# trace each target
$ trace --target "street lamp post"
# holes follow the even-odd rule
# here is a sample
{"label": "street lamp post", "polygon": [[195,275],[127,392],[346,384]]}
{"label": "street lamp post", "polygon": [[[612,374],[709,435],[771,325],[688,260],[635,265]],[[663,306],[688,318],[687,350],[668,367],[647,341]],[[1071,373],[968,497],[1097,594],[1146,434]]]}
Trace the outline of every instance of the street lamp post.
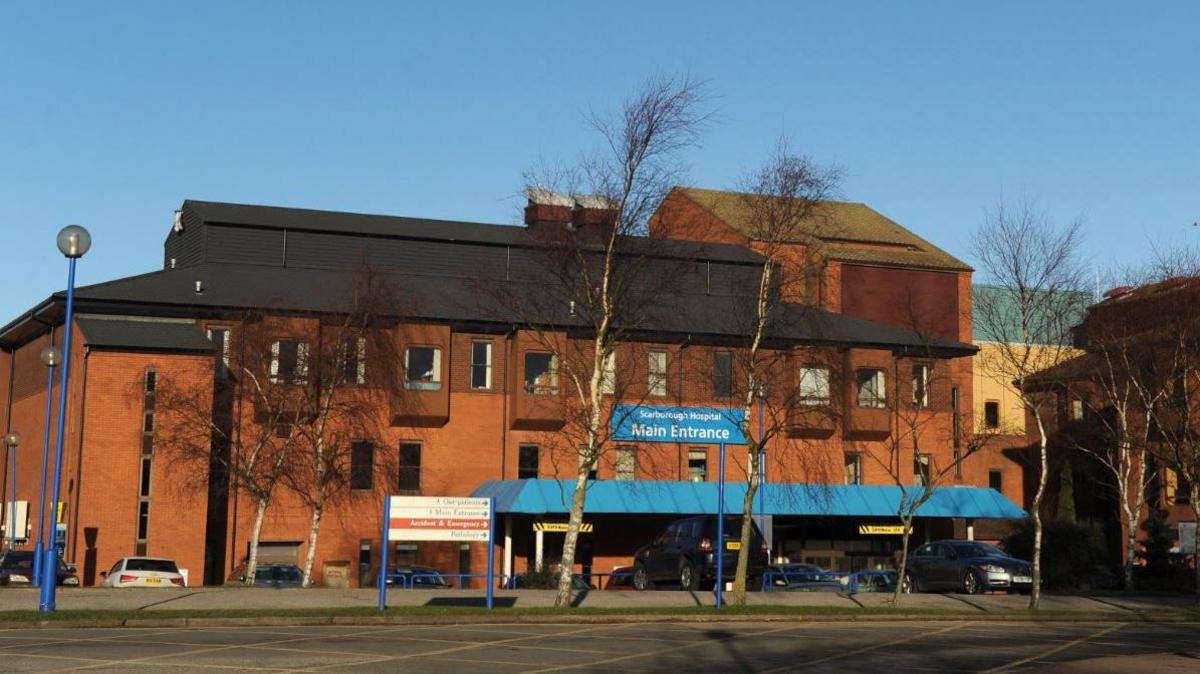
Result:
{"label": "street lamp post", "polygon": [[8,536],[10,550],[15,548],[17,520],[16,513],[17,498],[16,493],[16,452],[20,438],[18,432],[10,431],[4,437],[4,441],[11,459],[11,499],[6,511],[6,532]]}
{"label": "street lamp post", "polygon": [[49,458],[49,450],[53,393],[53,379],[54,369],[59,363],[61,359],[61,352],[52,345],[43,348],[40,354],[41,360],[47,369],[47,383],[44,436],[42,459],[39,505],[38,528],[35,539],[34,560],[34,586],[40,586],[43,549],[43,539],[45,511],[47,472],[47,466]]}
{"label": "street lamp post", "polygon": [[[74,304],[74,286],[76,263],[90,248],[91,238],[86,229],[77,225],[68,225],[59,232],[56,243],[60,251],[69,260],[66,296],[62,358],[59,392],[59,404],[51,501],[56,513],[60,495],[64,440],[65,422],[67,411],[67,388],[71,350]],[[49,582],[42,582],[40,588],[39,611],[52,612],[56,609],[57,547],[57,515],[50,522],[48,544],[43,553],[42,567],[49,576]],[[43,512],[46,506],[44,501],[41,505]]]}

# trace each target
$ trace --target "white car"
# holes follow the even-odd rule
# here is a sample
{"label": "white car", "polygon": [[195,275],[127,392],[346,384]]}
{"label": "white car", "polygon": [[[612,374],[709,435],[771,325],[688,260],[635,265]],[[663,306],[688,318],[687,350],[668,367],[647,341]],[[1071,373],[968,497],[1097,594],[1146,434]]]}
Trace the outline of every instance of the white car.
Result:
{"label": "white car", "polygon": [[123,587],[185,587],[186,583],[174,561],[169,559],[145,557],[128,557],[120,559],[108,572],[100,572],[103,578],[102,587],[118,588]]}

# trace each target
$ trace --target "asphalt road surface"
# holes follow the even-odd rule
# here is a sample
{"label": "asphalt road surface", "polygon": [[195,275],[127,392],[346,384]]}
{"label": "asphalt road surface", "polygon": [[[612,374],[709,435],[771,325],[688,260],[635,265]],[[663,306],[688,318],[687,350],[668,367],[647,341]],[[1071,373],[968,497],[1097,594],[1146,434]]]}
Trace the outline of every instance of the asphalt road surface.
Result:
{"label": "asphalt road surface", "polygon": [[0,672],[88,671],[93,672],[389,672],[619,672],[626,674],[637,672],[992,672],[1015,671],[1126,672],[1200,672],[1200,624],[1101,623],[907,622],[562,625],[498,624],[447,626],[346,626],[143,629],[0,629]]}

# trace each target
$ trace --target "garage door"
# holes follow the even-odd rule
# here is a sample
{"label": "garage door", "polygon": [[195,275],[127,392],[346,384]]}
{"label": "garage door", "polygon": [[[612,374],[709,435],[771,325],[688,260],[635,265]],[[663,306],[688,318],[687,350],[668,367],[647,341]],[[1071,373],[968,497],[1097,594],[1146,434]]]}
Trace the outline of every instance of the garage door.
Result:
{"label": "garage door", "polygon": [[258,561],[261,564],[298,564],[300,543],[296,542],[259,542]]}

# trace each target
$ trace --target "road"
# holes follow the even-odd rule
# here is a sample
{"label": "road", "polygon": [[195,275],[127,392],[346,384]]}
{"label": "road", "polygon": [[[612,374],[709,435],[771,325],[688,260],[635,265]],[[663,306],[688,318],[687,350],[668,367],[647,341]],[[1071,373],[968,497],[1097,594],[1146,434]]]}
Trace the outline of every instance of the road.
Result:
{"label": "road", "polygon": [[1200,624],[1110,623],[1033,623],[966,621],[887,622],[713,623],[568,625],[494,624],[481,625],[356,627],[352,626],[138,629],[129,628],[29,629],[0,630],[0,670],[7,672],[87,671],[92,672],[336,672],[436,672],[477,674],[481,672],[779,672],[941,672],[1064,671],[1063,663],[1116,656],[1138,656],[1133,660],[1093,661],[1075,665],[1071,672],[1200,672]]}

